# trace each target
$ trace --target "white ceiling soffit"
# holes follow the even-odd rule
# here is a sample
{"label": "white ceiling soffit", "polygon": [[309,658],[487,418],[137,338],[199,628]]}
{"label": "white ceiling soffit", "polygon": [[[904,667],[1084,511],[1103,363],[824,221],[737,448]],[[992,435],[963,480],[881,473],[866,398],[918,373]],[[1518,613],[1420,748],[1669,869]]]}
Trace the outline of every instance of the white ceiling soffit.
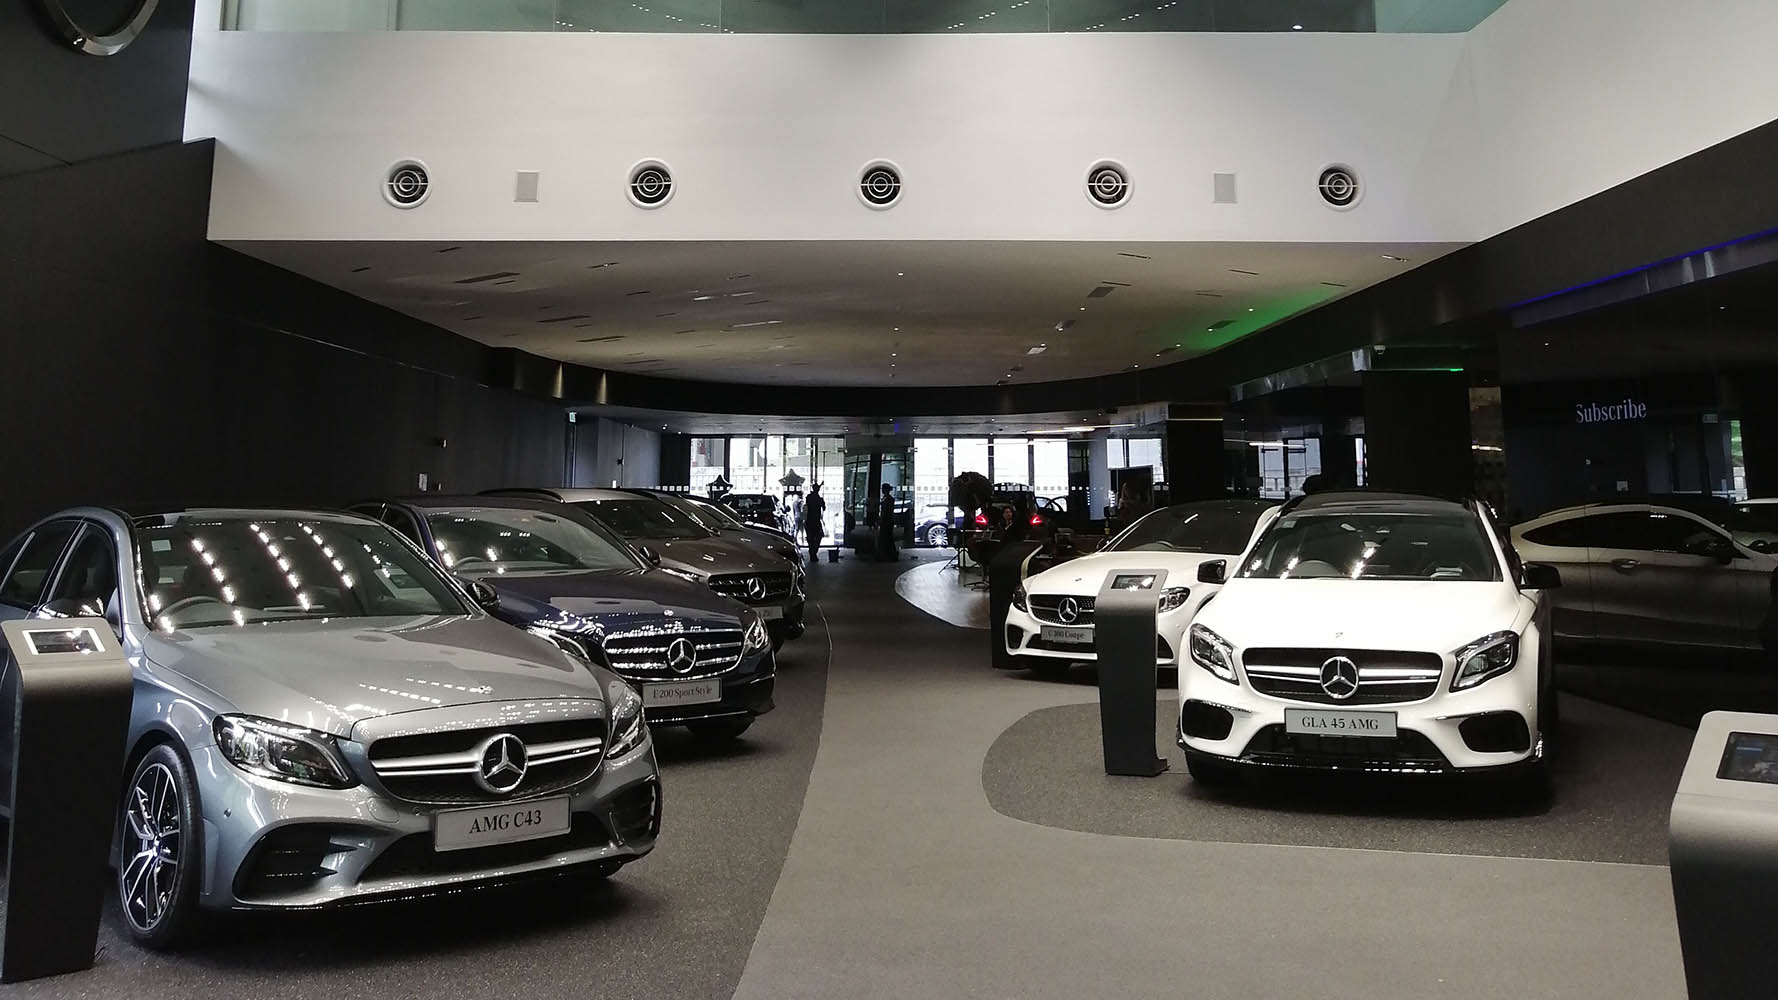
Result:
{"label": "white ceiling soffit", "polygon": [[1330,244],[873,241],[869,242],[453,243],[347,242],[232,242],[232,248],[476,340],[592,367],[694,380],[805,385],[955,386],[1054,381],[1154,367],[1201,355],[1298,313],[1389,278],[1458,248],[1461,244]]}

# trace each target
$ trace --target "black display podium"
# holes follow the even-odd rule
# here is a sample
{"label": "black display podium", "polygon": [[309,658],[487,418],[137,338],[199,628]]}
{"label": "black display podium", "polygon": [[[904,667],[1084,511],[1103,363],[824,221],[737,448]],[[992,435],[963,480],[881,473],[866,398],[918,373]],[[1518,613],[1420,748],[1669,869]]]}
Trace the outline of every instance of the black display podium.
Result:
{"label": "black display podium", "polygon": [[1158,602],[1166,582],[1166,570],[1120,569],[1108,573],[1095,600],[1094,616],[1104,763],[1107,774],[1152,777],[1166,771],[1169,763],[1156,755],[1156,623]]}
{"label": "black display podium", "polygon": [[110,625],[100,618],[6,621],[2,629],[10,655],[7,669],[19,671],[19,695],[14,711],[14,746],[4,932],[0,945],[0,982],[10,983],[87,969],[93,965],[103,894],[111,876],[108,864],[120,790],[133,692],[132,670]]}

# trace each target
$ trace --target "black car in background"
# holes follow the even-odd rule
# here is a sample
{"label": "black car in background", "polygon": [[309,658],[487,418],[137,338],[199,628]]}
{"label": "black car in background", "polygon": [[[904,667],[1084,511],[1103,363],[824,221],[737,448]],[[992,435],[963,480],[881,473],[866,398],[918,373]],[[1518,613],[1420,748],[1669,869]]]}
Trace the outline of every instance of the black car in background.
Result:
{"label": "black car in background", "polygon": [[764,619],[756,612],[703,586],[653,567],[628,544],[592,518],[571,506],[538,500],[485,497],[427,496],[371,500],[353,504],[349,510],[383,521],[469,585],[494,616],[513,625],[569,637],[642,692],[648,722],[657,725],[684,725],[702,739],[727,740],[740,736],[757,716],[774,708],[775,657]]}
{"label": "black car in background", "polygon": [[720,498],[720,503],[734,511],[742,521],[782,532],[789,532],[793,530],[787,508],[779,497],[770,494],[730,493]]}
{"label": "black car in background", "polygon": [[705,528],[722,536],[739,539],[759,546],[794,563],[801,563],[803,557],[795,539],[788,533],[741,521],[729,508],[709,500],[687,494],[658,489],[634,489],[629,492],[654,497],[686,513]]}

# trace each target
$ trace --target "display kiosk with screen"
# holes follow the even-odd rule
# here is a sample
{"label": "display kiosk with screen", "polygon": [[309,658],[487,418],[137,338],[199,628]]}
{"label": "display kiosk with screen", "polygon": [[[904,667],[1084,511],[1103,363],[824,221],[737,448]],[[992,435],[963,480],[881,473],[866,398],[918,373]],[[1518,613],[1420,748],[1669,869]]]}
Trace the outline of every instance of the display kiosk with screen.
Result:
{"label": "display kiosk with screen", "polygon": [[1778,996],[1778,972],[1772,957],[1775,935],[1770,917],[1771,901],[1778,897],[1778,716],[1714,711],[1702,719],[1671,810],[1669,852],[1671,877],[1689,995],[1695,998]]}
{"label": "display kiosk with screen", "polygon": [[1156,755],[1157,723],[1156,631],[1158,604],[1167,576],[1166,570],[1137,569],[1108,572],[1094,603],[1094,625],[1104,761],[1107,774],[1151,777],[1167,770],[1167,762]]}

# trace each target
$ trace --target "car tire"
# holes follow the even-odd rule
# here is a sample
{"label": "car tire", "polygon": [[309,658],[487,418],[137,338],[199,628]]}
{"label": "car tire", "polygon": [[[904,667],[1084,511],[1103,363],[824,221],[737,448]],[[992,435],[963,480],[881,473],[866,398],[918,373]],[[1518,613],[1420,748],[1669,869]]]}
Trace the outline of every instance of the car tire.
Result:
{"label": "car tire", "polygon": [[928,527],[925,533],[925,544],[929,547],[940,548],[948,546],[948,531],[943,524],[935,524]]}
{"label": "car tire", "polygon": [[142,757],[127,782],[119,804],[117,884],[121,911],[132,939],[149,948],[164,951],[192,938],[198,916],[196,907],[203,852],[202,827],[194,777],[183,756],[169,743],[154,746]]}
{"label": "car tire", "polygon": [[734,741],[744,734],[753,724],[753,718],[722,719],[688,723],[687,728],[694,738],[707,744],[714,745],[726,744]]}
{"label": "car tire", "polygon": [[1238,780],[1237,766],[1229,762],[1195,754],[1186,755],[1187,769],[1194,783],[1214,787],[1223,787],[1233,784]]}

